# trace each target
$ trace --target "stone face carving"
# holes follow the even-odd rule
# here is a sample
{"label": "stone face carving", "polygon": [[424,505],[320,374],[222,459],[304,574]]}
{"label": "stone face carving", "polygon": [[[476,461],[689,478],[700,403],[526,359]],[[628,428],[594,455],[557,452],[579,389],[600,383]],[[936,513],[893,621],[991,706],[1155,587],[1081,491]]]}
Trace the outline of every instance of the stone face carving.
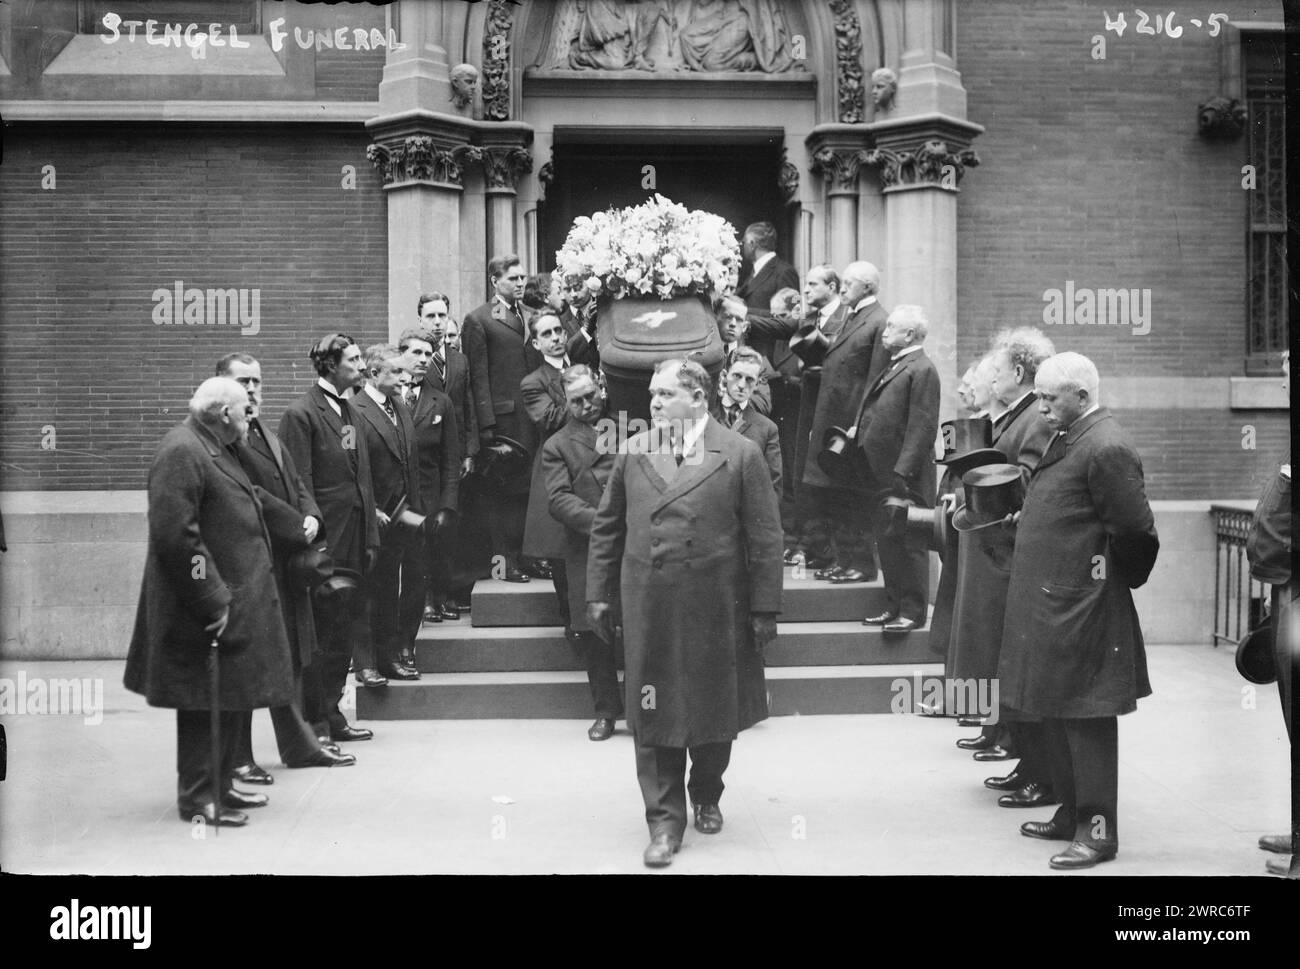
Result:
{"label": "stone face carving", "polygon": [[829,5],[834,15],[834,25],[836,52],[836,86],[839,112],[838,119],[841,123],[859,124],[865,120],[865,103],[863,83],[861,27],[852,0],[829,0]]}
{"label": "stone face carving", "polygon": [[789,161],[783,148],[782,159],[778,174],[778,188],[785,204],[792,204],[796,199],[798,192],[800,180],[800,174],[798,168]]}
{"label": "stone face carving", "polygon": [[390,144],[373,143],[367,147],[367,157],[375,168],[381,172],[385,184],[409,182],[422,182],[461,187],[462,182],[462,167],[466,162],[481,161],[483,151],[475,146],[461,145],[450,147],[439,146],[430,136],[410,136]]}
{"label": "stone face carving", "polygon": [[483,64],[482,81],[483,113],[486,120],[508,120],[510,113],[510,35],[513,23],[514,7],[512,0],[489,0],[483,39]]}
{"label": "stone face carving", "polygon": [[553,69],[588,70],[639,70],[651,72],[745,72],[780,73],[797,67],[792,56],[791,37],[780,0],[560,0],[554,23],[550,56],[545,66]]}
{"label": "stone face carving", "polygon": [[893,105],[897,90],[898,79],[894,71],[886,67],[882,67],[872,72],[871,79],[871,87],[873,102],[877,110],[889,110]]}
{"label": "stone face carving", "polygon": [[913,151],[897,151],[886,148],[878,148],[861,152],[861,163],[878,170],[883,189],[903,185],[937,185],[947,188],[955,188],[963,176],[966,168],[979,166],[979,158],[973,149],[968,148],[952,152],[944,141],[930,140]]}
{"label": "stone face carving", "polygon": [[1243,133],[1247,117],[1247,111],[1238,100],[1217,95],[1198,105],[1198,130],[1201,136],[1210,139],[1235,139]]}
{"label": "stone face carving", "polygon": [[452,68],[450,74],[450,80],[452,91],[450,99],[458,109],[464,109],[472,105],[481,78],[478,69],[471,64],[463,63]]}
{"label": "stone face carving", "polygon": [[533,158],[530,152],[520,147],[491,147],[481,149],[481,161],[489,190],[507,190],[514,191],[520,176],[533,170]]}

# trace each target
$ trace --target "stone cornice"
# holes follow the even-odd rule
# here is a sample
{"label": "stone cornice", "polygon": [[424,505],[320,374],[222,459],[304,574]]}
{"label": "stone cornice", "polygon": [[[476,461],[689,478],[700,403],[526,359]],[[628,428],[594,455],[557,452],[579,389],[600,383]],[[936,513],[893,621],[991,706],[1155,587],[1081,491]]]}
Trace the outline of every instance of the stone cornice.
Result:
{"label": "stone cornice", "polygon": [[273,101],[153,100],[106,99],[102,100],[66,100],[15,99],[0,101],[0,115],[10,122],[125,121],[141,121],[231,123],[236,122],[267,123],[365,123],[379,111],[379,102],[353,101],[277,100]]}

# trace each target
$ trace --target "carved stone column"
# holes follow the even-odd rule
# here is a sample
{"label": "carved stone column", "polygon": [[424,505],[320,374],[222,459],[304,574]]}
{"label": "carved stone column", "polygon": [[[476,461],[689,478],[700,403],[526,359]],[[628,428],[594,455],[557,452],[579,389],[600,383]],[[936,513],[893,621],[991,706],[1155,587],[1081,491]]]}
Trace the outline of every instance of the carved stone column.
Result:
{"label": "carved stone column", "polygon": [[806,139],[811,156],[811,170],[823,178],[828,197],[828,260],[838,272],[856,258],[858,229],[857,220],[860,169],[869,143],[869,135],[863,125],[825,124],[817,127]]}
{"label": "carved stone column", "polygon": [[[487,199],[487,249],[491,256],[517,251],[515,208],[516,194],[519,178],[533,171],[533,155],[509,135],[517,132],[507,131],[501,139],[484,137],[481,160],[484,174]],[[528,271],[536,271],[536,265],[527,265]]]}

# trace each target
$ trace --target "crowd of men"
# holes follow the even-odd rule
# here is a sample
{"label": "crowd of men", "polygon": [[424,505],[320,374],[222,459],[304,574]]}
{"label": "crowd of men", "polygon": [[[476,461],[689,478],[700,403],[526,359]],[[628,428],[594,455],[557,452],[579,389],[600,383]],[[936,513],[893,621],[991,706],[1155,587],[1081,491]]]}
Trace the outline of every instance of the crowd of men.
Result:
{"label": "crowd of men", "polygon": [[[179,815],[236,826],[268,798],[233,786],[274,780],[252,759],[251,709],[269,706],[282,761],[290,768],[354,764],[338,744],[371,738],[339,709],[349,669],[362,690],[419,678],[414,644],[422,622],[459,621],[473,582],[490,574],[509,582],[552,579],[566,635],[587,670],[595,715],[588,738],[604,741],[627,716],[651,839],[644,863],[667,866],[683,841],[689,795],[698,832],[720,832],[723,777],[737,733],[768,716],[762,650],[775,639],[785,565],[833,584],[862,585],[882,574],[885,608],[862,623],[900,637],[928,623],[929,543],[943,561],[929,637],[952,682],[998,682],[1000,706],[961,719],[985,730],[958,743],[983,761],[1021,757],[1014,771],[985,781],[1006,807],[1058,806],[1050,819],[1021,825],[1026,837],[1067,842],[1049,861],[1056,869],[1088,868],[1117,855],[1117,719],[1150,692],[1142,637],[1131,594],[1150,574],[1159,547],[1137,452],[1100,400],[1097,368],[1028,327],[1001,331],[958,389],[969,415],[939,425],[940,376],[924,349],[929,321],[919,305],[881,306],[881,272],[869,262],[813,266],[802,280],[778,255],[774,227],[758,222],[743,233],[743,273],[713,300],[723,360],[715,377],[691,357],[658,362],[649,385],[651,429],[610,449],[595,430],[607,413],[595,299],[580,279],[529,278],[514,255],[490,262],[491,299],[456,323],[444,294],[420,295],[413,324],[395,344],[360,348],[346,333],[325,334],[310,351],[319,380],[283,412],[277,434],[260,422],[262,371],[251,355],[227,355],[190,400],[190,417],[160,444],[149,478],[150,551],[126,685],[177,711]],[[213,649],[220,661],[219,687],[207,678]],[[615,659],[621,642],[627,672],[620,686]]]}

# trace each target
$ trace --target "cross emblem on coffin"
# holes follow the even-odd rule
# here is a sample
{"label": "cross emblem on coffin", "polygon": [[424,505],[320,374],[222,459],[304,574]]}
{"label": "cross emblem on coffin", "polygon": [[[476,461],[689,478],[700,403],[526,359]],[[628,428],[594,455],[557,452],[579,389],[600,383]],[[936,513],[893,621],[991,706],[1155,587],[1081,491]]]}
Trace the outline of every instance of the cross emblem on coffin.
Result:
{"label": "cross emblem on coffin", "polygon": [[635,324],[643,324],[651,329],[656,329],[668,320],[675,318],[678,314],[675,312],[670,312],[654,310],[642,314],[636,317],[631,321]]}

